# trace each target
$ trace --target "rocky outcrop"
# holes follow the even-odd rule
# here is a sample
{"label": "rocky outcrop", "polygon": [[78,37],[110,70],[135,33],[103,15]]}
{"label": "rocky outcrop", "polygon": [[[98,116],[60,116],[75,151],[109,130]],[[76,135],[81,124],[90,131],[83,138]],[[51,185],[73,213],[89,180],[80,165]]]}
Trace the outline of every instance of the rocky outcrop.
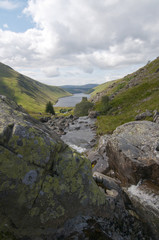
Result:
{"label": "rocky outcrop", "polygon": [[155,123],[147,121],[140,121],[138,122],[133,122],[127,123],[117,128],[114,132],[112,136],[109,140],[107,144],[107,151],[109,166],[114,172],[116,177],[121,181],[122,185],[129,188],[127,192],[133,203],[138,214],[144,222],[149,224],[154,234],[154,239],[159,239],[159,206],[158,202],[159,198],[159,125]]}
{"label": "rocky outcrop", "polygon": [[136,121],[141,120],[147,119],[145,118],[148,117],[152,117],[153,115],[151,111],[147,110],[145,110],[147,111],[140,114],[138,114],[135,118]]}
{"label": "rocky outcrop", "polygon": [[106,146],[108,141],[110,137],[110,135],[104,135],[99,138],[98,147],[94,149],[94,148],[86,152],[87,156],[87,157],[90,161],[92,165],[92,173],[97,172],[105,174],[108,173],[109,168],[108,159],[106,151]]}
{"label": "rocky outcrop", "polygon": [[117,128],[108,142],[107,147],[107,152],[109,159],[110,168],[116,171],[116,176],[122,181],[123,185],[136,184],[142,179],[150,179],[153,181],[158,181],[159,171],[159,154],[158,150],[159,138],[159,125],[152,122],[146,121],[142,121],[140,122],[133,122],[127,123]]}
{"label": "rocky outcrop", "polygon": [[28,236],[28,239],[35,239],[35,237],[48,234],[56,236],[57,229],[61,228],[69,220],[75,218],[79,215],[94,216],[98,214],[105,217],[110,214],[106,209],[108,203],[105,197],[98,188],[91,175],[91,167],[89,161],[81,157],[76,153],[71,150],[60,140],[58,136],[45,126],[30,118],[26,113],[22,112],[20,107],[13,102],[4,97],[0,97],[0,188],[0,217],[1,221],[0,226],[0,231],[11,231],[18,237]]}
{"label": "rocky outcrop", "polygon": [[109,179],[103,181],[105,188],[116,188],[115,190],[106,194],[102,191],[98,187],[92,177],[90,162],[72,150],[60,140],[58,136],[43,124],[33,119],[22,110],[18,105],[4,97],[0,96],[0,101],[0,220],[0,237],[12,239],[28,240],[73,239],[146,239],[150,239],[143,231],[143,226],[139,221],[129,214],[125,207],[124,203],[116,197],[117,184]]}
{"label": "rocky outcrop", "polygon": [[159,124],[159,113],[156,109],[154,112],[153,121]]}
{"label": "rocky outcrop", "polygon": [[47,117],[41,118],[40,119],[41,122],[46,123],[46,124],[52,131],[56,132],[56,134],[60,136],[66,134],[65,129],[77,119],[77,117],[72,115],[68,115],[70,116],[54,116],[50,118],[51,117]]}

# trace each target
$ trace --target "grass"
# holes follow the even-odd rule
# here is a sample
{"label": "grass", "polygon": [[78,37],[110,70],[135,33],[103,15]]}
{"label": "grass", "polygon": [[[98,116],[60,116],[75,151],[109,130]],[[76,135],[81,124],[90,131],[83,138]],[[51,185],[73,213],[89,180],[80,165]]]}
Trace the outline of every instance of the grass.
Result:
{"label": "grass", "polygon": [[97,86],[98,87],[93,88],[94,91],[91,93],[91,97],[95,96],[96,94],[105,90],[111,85],[113,85],[111,84],[115,81],[110,81],[108,82],[107,82]]}
{"label": "grass", "polygon": [[[104,90],[107,94],[107,95],[111,96],[111,94],[118,93],[114,97],[110,102],[111,108],[106,115],[100,116],[97,119],[97,133],[100,135],[108,133],[111,133],[120,125],[130,121],[134,121],[137,114],[141,113],[147,110],[147,109],[152,111],[155,110],[159,110],[159,72],[156,72],[157,69],[159,69],[159,59],[155,59],[152,63],[147,64],[143,69],[139,69],[136,73],[130,74],[124,78],[116,81],[110,89],[110,85]],[[133,79],[137,79],[137,84],[131,86],[127,88],[127,83],[135,81]],[[97,102],[95,108],[98,112],[101,106],[101,102]],[[152,120],[152,116],[146,119],[148,120]]]}
{"label": "grass", "polygon": [[[66,116],[73,115],[74,113],[74,107],[54,107],[55,112],[55,116]],[[28,113],[34,118],[38,120],[43,117],[51,117],[52,115],[48,113],[44,112],[46,111],[40,112],[29,111]],[[65,113],[60,113],[60,109],[66,109],[67,112]],[[69,110],[71,109],[71,111],[67,111]]]}
{"label": "grass", "polygon": [[62,89],[58,87],[46,85],[34,80],[19,73],[15,71],[11,68],[1,63],[0,64],[0,94],[3,95],[7,96],[15,101],[20,105],[21,105],[29,112],[44,112],[45,110],[46,102],[51,101],[54,105],[58,99],[58,98],[71,95],[71,94]]}

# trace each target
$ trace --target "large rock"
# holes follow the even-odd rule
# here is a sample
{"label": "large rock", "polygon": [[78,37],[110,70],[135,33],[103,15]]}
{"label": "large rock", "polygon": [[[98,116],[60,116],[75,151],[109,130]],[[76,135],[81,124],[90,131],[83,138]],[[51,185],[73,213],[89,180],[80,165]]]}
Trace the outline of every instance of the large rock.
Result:
{"label": "large rock", "polygon": [[158,149],[159,139],[159,125],[155,123],[147,121],[142,121],[140,122],[133,122],[127,123],[117,128],[114,132],[112,136],[109,140],[107,146],[107,154],[109,158],[110,169],[111,168],[116,172],[116,176],[122,181],[123,185],[136,184],[142,179],[150,179],[158,184],[159,184],[159,153]]}
{"label": "large rock", "polygon": [[145,224],[148,223],[154,235],[152,239],[159,239],[159,203],[158,205],[159,197],[159,125],[155,123],[147,121],[140,122],[133,122],[127,123],[117,128],[114,132],[112,136],[109,140],[107,146],[107,152],[109,164],[110,168],[114,171],[115,175],[122,183],[125,187],[129,187],[127,192],[132,202],[137,213]]}
{"label": "large rock", "polygon": [[48,128],[42,124],[32,119],[17,105],[13,102],[1,96],[0,99],[0,220],[0,231],[4,232],[8,230],[12,232],[18,237],[29,236],[31,240],[38,236],[48,234],[52,234],[56,235],[57,229],[61,228],[69,220],[75,218],[79,215],[94,216],[99,215],[107,218],[111,213],[107,207],[109,204],[104,195],[98,188],[91,175],[91,167],[89,161],[83,158],[79,155],[68,148],[59,138],[56,134],[50,132]]}
{"label": "large rock", "polygon": [[[0,239],[37,240],[78,239],[99,239],[103,240],[108,239],[123,239],[127,240],[132,239],[151,239],[144,234],[142,224],[133,217],[129,213],[125,208],[123,201],[119,198],[117,185],[109,178],[102,181],[106,190],[107,194],[99,189],[92,177],[90,162],[68,148],[59,138],[55,133],[41,123],[36,121],[27,115],[23,109],[13,102],[0,95]],[[97,183],[100,178],[97,177]],[[111,187],[116,188],[111,190]]]}
{"label": "large rock", "polygon": [[110,135],[105,135],[100,137],[98,143],[98,147],[90,150],[85,154],[87,154],[87,158],[91,161],[92,167],[92,173],[97,172],[105,174],[108,173],[109,168],[108,159],[106,151],[106,147],[108,140],[110,137]]}

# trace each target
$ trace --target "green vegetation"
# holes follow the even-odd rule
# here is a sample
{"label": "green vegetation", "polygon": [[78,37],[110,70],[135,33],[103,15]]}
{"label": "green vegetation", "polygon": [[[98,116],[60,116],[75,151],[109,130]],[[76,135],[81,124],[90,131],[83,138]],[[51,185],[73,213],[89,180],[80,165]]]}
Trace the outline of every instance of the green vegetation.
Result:
{"label": "green vegetation", "polygon": [[[109,84],[105,90],[104,88],[104,93],[112,99],[108,103],[112,106],[108,110],[104,116],[99,116],[97,120],[97,130],[98,134],[112,133],[118,126],[127,122],[135,120],[135,116],[140,113],[145,112],[148,108],[148,110],[152,111],[156,109],[159,110],[159,59],[157,59],[137,71],[137,72],[130,74],[123,78],[116,81],[113,81],[111,85]],[[102,107],[102,100],[96,103],[95,108],[98,112]],[[146,120],[153,120],[150,117]]]}
{"label": "green vegetation", "polygon": [[82,101],[80,103],[76,104],[74,111],[74,115],[79,116],[77,117],[84,116],[88,115],[88,111],[92,108],[93,108],[93,106],[94,104],[88,101],[87,98],[83,97]]}
{"label": "green vegetation", "polygon": [[47,102],[49,101],[53,102],[54,105],[58,98],[71,95],[71,94],[62,89],[58,87],[46,85],[32,79],[23,75],[18,73],[8,66],[1,63],[0,64],[0,94],[8,97],[12,99],[25,108],[29,113],[36,112],[45,112],[45,107]]}
{"label": "green vegetation", "polygon": [[112,86],[112,83],[116,82],[113,80],[114,81],[110,81],[97,86],[98,87],[94,87],[93,90],[95,91],[92,91],[91,95],[92,97],[96,95],[96,94],[101,92],[105,90],[106,88],[107,90],[107,86],[108,88],[111,84]]}
{"label": "green vegetation", "polygon": [[104,115],[105,114],[111,109],[111,106],[109,98],[106,94],[105,96],[102,96],[101,101],[96,107],[96,110],[100,112],[100,114]]}
{"label": "green vegetation", "polygon": [[49,101],[46,105],[46,111],[45,109],[46,112],[51,114],[54,115],[55,115],[55,110],[54,112],[53,104]]}

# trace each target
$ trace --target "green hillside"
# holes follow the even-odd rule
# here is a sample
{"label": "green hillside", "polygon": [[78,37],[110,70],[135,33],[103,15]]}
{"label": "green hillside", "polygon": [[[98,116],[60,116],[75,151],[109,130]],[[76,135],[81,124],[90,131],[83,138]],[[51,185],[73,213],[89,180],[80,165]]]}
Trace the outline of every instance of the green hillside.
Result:
{"label": "green hillside", "polygon": [[93,88],[92,91],[91,95],[92,97],[96,95],[96,94],[101,92],[105,90],[106,89],[108,89],[106,88],[110,86],[108,85],[112,85],[112,84],[115,80],[111,81],[110,81],[99,85]]}
{"label": "green hillside", "polygon": [[8,66],[1,63],[0,64],[0,94],[3,95],[7,96],[12,99],[16,101],[16,102],[24,107],[27,111],[32,112],[44,112],[46,103],[50,101],[54,104],[57,100],[58,98],[71,95],[71,94],[62,89],[58,87],[46,85],[32,79],[17,72]]}
{"label": "green hillside", "polygon": [[[96,103],[96,110],[100,110],[102,102],[101,101],[102,96],[107,95],[110,99],[109,105],[110,103],[111,107],[106,115],[99,116],[97,121],[98,131],[99,134],[110,133],[118,126],[127,122],[135,120],[135,115],[142,113],[148,109],[153,112],[154,109],[159,110],[159,58],[156,59],[137,71],[124,77],[124,78],[111,82],[109,82],[107,86],[102,83],[102,91],[94,96],[93,98]],[[151,120],[153,118],[147,118]],[[100,86],[96,88],[97,90]]]}

